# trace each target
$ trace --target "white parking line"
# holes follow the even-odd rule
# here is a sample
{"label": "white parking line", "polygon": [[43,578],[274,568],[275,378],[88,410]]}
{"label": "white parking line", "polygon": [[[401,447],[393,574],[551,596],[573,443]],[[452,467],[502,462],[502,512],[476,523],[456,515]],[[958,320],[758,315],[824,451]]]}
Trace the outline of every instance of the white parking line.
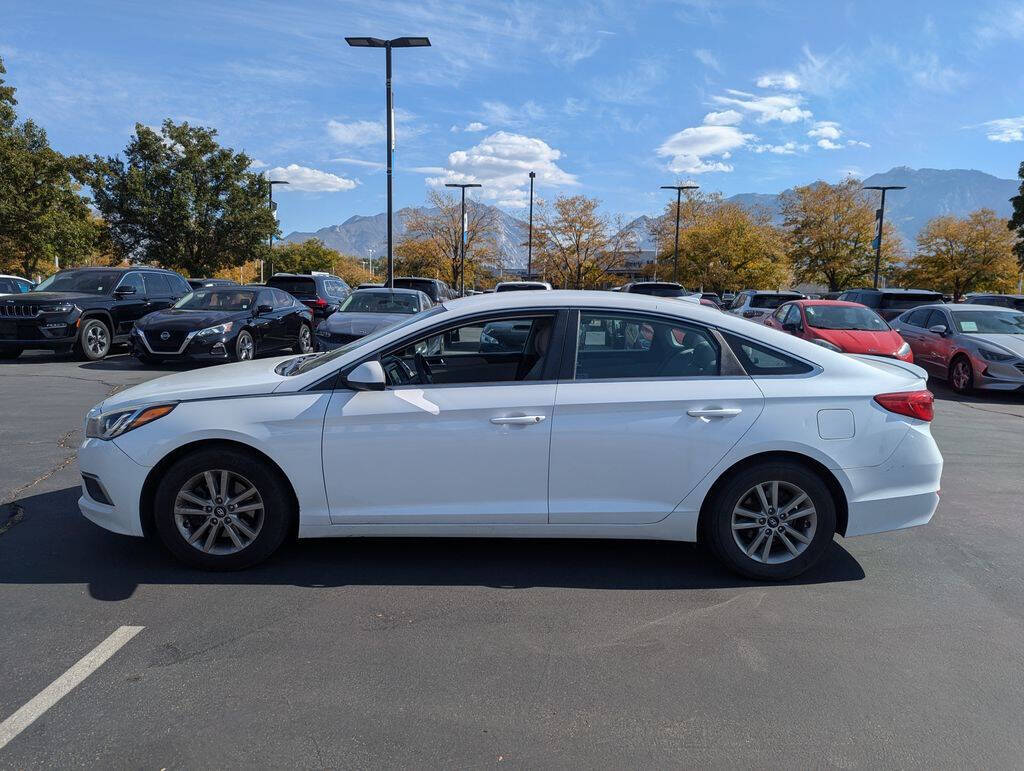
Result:
{"label": "white parking line", "polygon": [[142,626],[121,626],[108,637],[41,692],[0,724],[0,750],[5,746],[51,707],[83,681],[137,634],[145,628]]}

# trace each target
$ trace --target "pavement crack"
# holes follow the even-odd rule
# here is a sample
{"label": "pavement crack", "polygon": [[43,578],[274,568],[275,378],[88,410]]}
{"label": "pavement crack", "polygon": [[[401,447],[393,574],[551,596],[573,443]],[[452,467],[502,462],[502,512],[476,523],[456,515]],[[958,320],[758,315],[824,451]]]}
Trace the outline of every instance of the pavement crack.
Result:
{"label": "pavement crack", "polygon": [[1011,412],[1007,412],[1000,410],[992,409],[980,406],[979,405],[967,402],[959,402],[960,406],[980,411],[1005,416],[1018,418],[1024,420],[1024,415]]}
{"label": "pavement crack", "polygon": [[76,459],[75,447],[71,442],[78,430],[72,430],[64,434],[57,442],[57,448],[72,451],[70,455],[65,456],[61,461],[28,483],[14,489],[4,501],[0,501],[0,506],[9,504],[19,498],[23,493],[36,485],[49,479],[72,464]]}

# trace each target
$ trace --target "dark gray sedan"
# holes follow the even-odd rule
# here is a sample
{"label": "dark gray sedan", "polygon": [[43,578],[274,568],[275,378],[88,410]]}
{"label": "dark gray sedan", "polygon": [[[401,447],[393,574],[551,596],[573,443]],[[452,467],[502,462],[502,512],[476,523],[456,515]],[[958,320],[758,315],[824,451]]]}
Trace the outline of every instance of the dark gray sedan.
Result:
{"label": "dark gray sedan", "polygon": [[411,315],[432,307],[434,303],[424,292],[412,289],[382,287],[361,289],[352,293],[341,305],[338,311],[332,314],[317,327],[316,335],[320,350],[332,350],[404,319]]}

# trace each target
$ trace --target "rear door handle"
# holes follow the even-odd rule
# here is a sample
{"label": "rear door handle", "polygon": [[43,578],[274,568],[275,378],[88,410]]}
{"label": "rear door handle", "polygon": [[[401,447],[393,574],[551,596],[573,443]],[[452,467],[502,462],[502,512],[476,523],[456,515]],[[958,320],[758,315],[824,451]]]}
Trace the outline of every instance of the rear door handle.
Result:
{"label": "rear door handle", "polygon": [[540,423],[547,417],[543,415],[524,415],[522,416],[496,417],[490,419],[490,423],[498,425],[528,425]]}
{"label": "rear door handle", "polygon": [[704,408],[702,409],[691,409],[686,412],[691,417],[703,418],[720,417],[730,417],[738,415],[743,411],[739,408]]}

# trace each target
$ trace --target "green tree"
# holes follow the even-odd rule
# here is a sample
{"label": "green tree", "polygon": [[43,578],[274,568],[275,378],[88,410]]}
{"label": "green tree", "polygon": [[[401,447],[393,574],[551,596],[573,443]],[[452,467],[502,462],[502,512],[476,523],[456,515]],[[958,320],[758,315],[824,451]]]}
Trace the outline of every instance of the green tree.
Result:
{"label": "green tree", "polygon": [[1024,271],[1024,161],[1018,168],[1018,175],[1021,180],[1018,194],[1010,199],[1013,209],[1013,213],[1008,224],[1009,229],[1014,232],[1016,239],[1014,245],[1014,250],[1020,269]]}
{"label": "green tree", "polygon": [[273,258],[274,272],[307,273],[314,271],[330,272],[342,278],[352,286],[371,281],[371,273],[360,265],[358,258],[348,256],[328,247],[321,240],[313,238],[299,243],[280,244],[274,247]]}
{"label": "green tree", "polygon": [[277,225],[268,205],[269,183],[262,175],[249,171],[250,157],[217,144],[216,130],[165,120],[159,132],[139,123],[123,157],[76,157],[76,176],[92,188],[95,205],[107,223],[115,252],[128,260],[154,263],[195,276],[211,275],[217,271],[269,256],[268,237],[277,234]]}
{"label": "green tree", "polygon": [[[103,223],[91,216],[86,199],[80,195],[71,174],[68,160],[50,147],[44,130],[32,121],[17,122],[15,90],[0,77],[0,269],[31,277],[50,272],[55,264],[71,266],[87,258],[99,247],[103,229]],[[0,76],[7,72],[0,58]]]}

